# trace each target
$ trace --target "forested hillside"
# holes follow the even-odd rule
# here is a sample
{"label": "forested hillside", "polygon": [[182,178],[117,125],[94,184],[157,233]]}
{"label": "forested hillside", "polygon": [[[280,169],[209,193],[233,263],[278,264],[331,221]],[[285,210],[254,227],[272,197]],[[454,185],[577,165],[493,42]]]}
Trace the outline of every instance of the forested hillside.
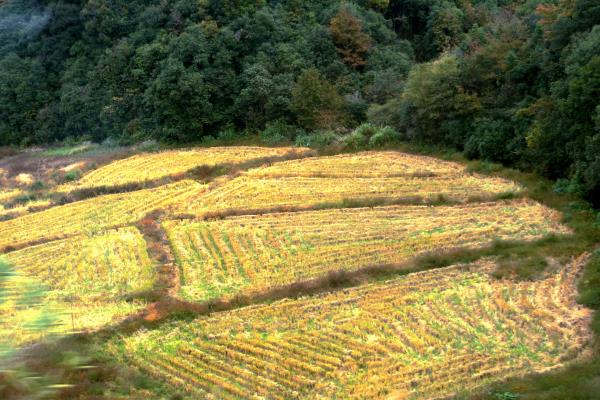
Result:
{"label": "forested hillside", "polygon": [[314,134],[325,139],[347,132],[364,122],[394,128],[397,139],[457,148],[471,157],[497,161],[558,179],[557,190],[576,192],[599,204],[600,190],[600,3],[596,0],[363,0],[348,2],[317,0],[54,0],[0,0],[0,145],[46,144],[75,137],[101,141],[110,138],[129,143],[151,138],[163,141],[194,142],[207,136],[232,137],[247,132],[263,132],[272,141],[294,141],[298,135]]}

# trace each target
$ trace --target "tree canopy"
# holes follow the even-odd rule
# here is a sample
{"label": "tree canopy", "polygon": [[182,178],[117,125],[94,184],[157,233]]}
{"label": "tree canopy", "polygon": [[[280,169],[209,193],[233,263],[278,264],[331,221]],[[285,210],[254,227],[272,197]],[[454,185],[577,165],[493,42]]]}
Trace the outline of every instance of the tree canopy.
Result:
{"label": "tree canopy", "polygon": [[0,3],[0,145],[46,144],[70,138],[85,138],[100,141],[111,137],[126,143],[148,138],[189,143],[223,131],[259,131],[276,126],[292,130],[350,129],[366,121],[394,127],[404,139],[457,148],[468,155],[536,171],[559,181],[558,189],[581,193],[600,204],[600,6],[597,0],[368,0],[343,1],[257,0],[234,1],[200,0],[8,0]]}

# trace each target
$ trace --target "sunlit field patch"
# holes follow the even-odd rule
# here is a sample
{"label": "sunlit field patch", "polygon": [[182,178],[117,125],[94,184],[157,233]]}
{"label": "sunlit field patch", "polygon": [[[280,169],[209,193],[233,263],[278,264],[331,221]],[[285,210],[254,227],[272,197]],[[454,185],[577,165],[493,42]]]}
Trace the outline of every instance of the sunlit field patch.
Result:
{"label": "sunlit field patch", "polygon": [[450,250],[459,247],[475,248],[489,244],[495,240],[532,240],[550,234],[563,234],[569,231],[559,223],[560,214],[527,199],[512,201],[455,206],[398,206],[267,214],[260,216],[243,216],[203,222],[191,221],[176,221],[164,223],[182,272],[182,294],[186,299],[203,300],[229,295],[260,291],[322,276],[330,272],[340,270],[350,271],[369,266],[404,262],[426,252]]}
{"label": "sunlit field patch", "polygon": [[82,201],[52,208],[0,223],[0,249],[10,246],[18,247],[26,244],[52,240],[79,234],[93,234],[109,228],[132,224],[140,219],[149,212],[183,200],[189,196],[204,190],[205,186],[193,181],[186,180],[156,188],[121,194],[105,195]]}
{"label": "sunlit field patch", "polygon": [[179,151],[167,151],[137,155],[111,163],[87,174],[75,183],[63,185],[57,189],[61,192],[66,192],[79,189],[88,189],[97,187],[125,185],[135,183],[142,183],[185,173],[195,168],[203,166],[208,167],[229,164],[240,164],[257,160],[303,154],[309,152],[309,149],[253,147],[214,147],[216,148],[198,149]]}
{"label": "sunlit field patch", "polygon": [[517,184],[504,179],[480,176],[466,173],[463,167],[457,164],[439,160],[433,161],[427,157],[391,152],[369,152],[358,154],[304,159],[277,163],[266,167],[254,169],[239,177],[223,183],[212,190],[184,204],[179,204],[173,209],[177,213],[201,215],[213,212],[252,212],[273,209],[308,209],[324,206],[344,206],[350,202],[421,202],[425,203],[450,201],[461,202],[480,200],[491,200],[499,197],[517,194],[524,189]]}
{"label": "sunlit field patch", "polygon": [[[537,254],[537,249],[574,242],[579,234],[561,213],[532,200],[523,186],[505,179],[469,173],[462,164],[388,151],[314,157],[312,153],[290,155],[291,149],[239,148],[161,152],[136,156],[98,169],[74,184],[82,191],[58,194],[36,189],[29,204],[17,189],[0,191],[0,217],[13,218],[0,222],[0,264],[0,286],[6,295],[0,299],[0,348],[48,343],[42,339],[83,332],[86,345],[120,374],[121,365],[136,383],[125,389],[118,378],[107,392],[148,398],[267,399],[357,398],[432,399],[464,395],[506,378],[562,367],[588,349],[590,312],[576,304],[576,282],[587,255],[562,266],[557,252]],[[64,204],[35,212],[42,199]],[[415,272],[461,262],[473,262],[426,272]],[[135,368],[147,383],[138,388]],[[79,336],[58,343],[79,342]]]}
{"label": "sunlit field patch", "polygon": [[153,331],[142,331],[116,340],[104,349],[112,355],[136,365],[142,371],[168,384],[172,390],[185,393],[191,398],[232,399],[257,397],[279,399],[306,398],[396,398],[419,399],[443,398],[470,391],[511,376],[558,367],[578,356],[589,340],[588,324],[592,313],[576,304],[576,278],[584,262],[584,256],[545,280],[519,283],[496,280],[486,273],[495,267],[492,259],[471,265],[459,265],[313,297],[282,301],[269,305],[259,305],[199,318],[192,322],[174,322]]}
{"label": "sunlit field patch", "polygon": [[180,203],[174,208],[175,212],[187,213],[201,215],[213,212],[244,211],[250,212],[274,209],[308,209],[323,206],[344,206],[344,202],[361,201],[403,202],[426,202],[447,201],[464,202],[474,199],[493,199],[508,193],[518,192],[521,187],[511,182],[494,178],[482,178],[471,176],[418,178],[414,177],[368,178],[345,177],[341,178],[294,177],[276,178],[262,178],[250,176],[242,176],[231,181],[186,203]]}
{"label": "sunlit field patch", "polygon": [[256,169],[249,171],[250,176],[271,177],[299,176],[312,177],[392,177],[396,176],[421,177],[461,175],[465,173],[465,167],[459,164],[430,157],[414,155],[392,151],[366,152],[354,154],[345,154],[328,157],[319,157],[281,162],[268,167]]}
{"label": "sunlit field patch", "polygon": [[[2,257],[11,264],[14,274],[9,280],[7,286],[12,294],[0,307],[1,322],[0,329],[4,340],[10,338],[17,343],[34,339],[38,334],[60,333],[90,329],[100,327],[117,317],[125,316],[145,305],[140,301],[126,302],[125,297],[152,290],[155,280],[154,264],[148,256],[145,240],[136,228],[123,228],[92,237],[79,237],[47,243],[6,254]],[[31,332],[23,322],[32,320],[31,316],[38,314],[42,317],[45,312],[57,321],[45,332]],[[38,287],[40,295],[30,299],[31,304],[18,304],[23,300],[15,300],[20,293],[32,287]]]}
{"label": "sunlit field patch", "polygon": [[41,208],[47,208],[52,205],[52,201],[45,199],[38,200],[32,200],[9,208],[5,208],[0,204],[0,219],[5,218],[12,218],[20,216]]}
{"label": "sunlit field patch", "polygon": [[17,197],[23,193],[22,190],[18,189],[0,189],[0,205],[4,204],[12,200]]}

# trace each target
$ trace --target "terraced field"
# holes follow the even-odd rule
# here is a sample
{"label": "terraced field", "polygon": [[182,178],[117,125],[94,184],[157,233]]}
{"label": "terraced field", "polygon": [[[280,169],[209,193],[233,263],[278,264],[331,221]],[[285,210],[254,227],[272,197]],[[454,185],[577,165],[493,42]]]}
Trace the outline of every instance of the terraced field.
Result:
{"label": "terraced field", "polygon": [[[8,286],[12,294],[0,307],[0,312],[3,317],[0,323],[0,332],[4,340],[11,337],[13,342],[22,342],[30,340],[38,332],[30,333],[21,321],[30,320],[32,315],[51,309],[58,319],[51,331],[55,333],[89,329],[101,327],[115,318],[129,315],[133,312],[141,310],[145,304],[139,301],[125,302],[124,296],[153,289],[155,278],[154,264],[148,256],[145,240],[136,228],[123,228],[92,237],[81,236],[31,247],[16,252],[8,253],[3,256],[13,266],[15,275],[10,279]],[[13,300],[23,288],[39,286],[42,291],[41,297],[33,299],[24,310],[17,300]]]}
{"label": "terraced field", "polygon": [[559,224],[560,215],[536,203],[525,200],[457,206],[450,207],[399,206],[269,214],[262,216],[242,216],[207,222],[177,221],[164,224],[182,270],[182,294],[186,299],[205,300],[238,294],[259,292],[274,287],[323,276],[329,272],[340,270],[350,271],[373,265],[399,263],[429,251],[440,251],[461,247],[475,248],[489,244],[494,240],[531,240],[550,234],[568,233],[567,229]]}
{"label": "terraced field", "polygon": [[[577,226],[567,225],[560,213],[532,200],[523,186],[505,179],[469,173],[464,166],[451,162],[396,152],[368,152],[315,158],[307,149],[236,147],[142,154],[107,165],[58,190],[64,191],[134,184],[162,184],[174,176],[179,181],[149,189],[99,196],[34,212],[0,223],[0,256],[12,266],[14,274],[0,273],[0,342],[28,345],[53,335],[87,331],[102,360],[112,356],[116,370],[104,387],[126,378],[129,393],[105,391],[105,398],[267,399],[439,399],[473,391],[509,377],[558,368],[576,360],[590,345],[590,311],[576,305],[577,281],[588,255],[562,263],[545,253],[546,268],[530,281],[498,279],[496,271],[505,259],[491,257],[426,272],[409,272],[433,267],[414,260],[420,255],[486,247],[498,241],[515,241],[502,249],[525,248],[538,239],[555,236],[535,246],[576,241]],[[220,177],[207,184],[194,179],[191,169],[234,164],[241,171],[260,164],[264,166]],[[342,271],[353,277],[344,288],[327,286],[328,277]],[[20,208],[1,208],[21,192],[0,190],[0,217]],[[294,287],[308,287],[301,298],[285,298]],[[386,271],[385,277],[363,273],[378,266]],[[111,326],[96,338],[94,331]]]}
{"label": "terraced field", "polygon": [[38,200],[34,200],[28,201],[22,204],[7,208],[0,204],[0,220],[5,219],[14,218],[31,212],[34,210],[51,207],[49,206],[53,205],[51,200],[43,199]]}
{"label": "terraced field", "polygon": [[101,196],[78,202],[52,208],[0,223],[0,250],[9,246],[19,247],[31,243],[46,241],[82,234],[93,234],[110,228],[133,224],[149,212],[165,207],[172,203],[183,202],[190,196],[204,190],[205,186],[193,181],[185,180],[169,185],[127,193]]}
{"label": "terraced field", "polygon": [[457,176],[465,174],[465,168],[459,164],[430,157],[419,156],[395,152],[363,152],[358,154],[348,154],[326,157],[320,157],[298,160],[293,160],[277,163],[270,166],[249,171],[248,175],[259,177],[357,177],[417,177],[448,176]]}
{"label": "terraced field", "polygon": [[415,177],[369,178],[327,178],[309,177],[257,178],[250,176],[242,176],[231,181],[184,204],[180,204],[174,208],[175,212],[200,215],[218,212],[238,211],[242,210],[248,213],[265,210],[309,209],[317,207],[332,206],[343,207],[345,203],[356,201],[392,202],[432,202],[449,200],[460,202],[482,199],[494,199],[509,193],[519,192],[520,188],[516,184],[500,179],[484,179],[472,176],[419,178]]}
{"label": "terraced field", "polygon": [[467,173],[462,166],[440,160],[429,162],[429,158],[414,156],[395,152],[367,153],[355,155],[332,156],[289,161],[251,170],[244,175],[220,185],[213,190],[192,199],[188,203],[175,205],[174,213],[202,215],[218,212],[243,211],[247,213],[268,210],[299,210],[330,206],[343,207],[350,202],[403,203],[451,201],[459,202],[491,200],[521,192],[523,188],[513,182],[498,178],[483,177]]}
{"label": "terraced field", "polygon": [[282,301],[272,305],[262,305],[200,318],[192,322],[170,324],[155,331],[144,331],[118,340],[109,347],[116,357],[126,359],[147,373],[177,388],[192,398],[224,399],[255,398],[291,399],[296,398],[401,398],[422,399],[443,398],[462,390],[468,390],[515,375],[552,368],[576,357],[590,338],[586,325],[590,319],[590,312],[576,305],[576,278],[585,259],[585,255],[544,281],[521,283],[494,280],[486,272],[493,268],[493,261],[485,260],[473,265],[460,265],[434,271],[413,274],[392,280],[310,298]]}
{"label": "terraced field", "polygon": [[87,174],[74,184],[67,184],[57,188],[61,193],[79,189],[87,189],[106,186],[115,186],[146,182],[185,173],[195,168],[202,167],[211,167],[228,164],[233,165],[274,158],[295,157],[308,153],[310,149],[253,147],[216,147],[207,149],[198,149],[183,151],[169,151],[136,155],[128,158],[111,163]]}

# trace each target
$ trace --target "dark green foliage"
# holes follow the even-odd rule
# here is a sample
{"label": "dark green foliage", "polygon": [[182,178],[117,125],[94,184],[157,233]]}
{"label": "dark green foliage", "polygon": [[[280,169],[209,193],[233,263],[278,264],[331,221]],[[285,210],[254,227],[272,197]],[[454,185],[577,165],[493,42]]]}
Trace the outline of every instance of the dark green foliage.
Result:
{"label": "dark green foliage", "polygon": [[343,144],[349,149],[356,150],[366,148],[379,148],[393,143],[399,141],[400,135],[392,128],[388,126],[384,127],[380,127],[369,123],[366,123],[361,125],[343,139]]}
{"label": "dark green foliage", "polygon": [[449,122],[460,122],[476,115],[480,107],[480,103],[476,96],[466,92],[460,84],[460,67],[458,58],[454,56],[446,56],[434,62],[416,66],[409,75],[403,95],[403,105],[400,107],[402,126],[410,137],[420,141],[450,144],[460,143],[464,137],[455,137],[457,131],[460,136],[464,135],[464,131],[455,129]]}
{"label": "dark green foliage", "polygon": [[10,53],[0,61],[0,110],[0,143],[9,144],[28,144],[28,137],[35,128],[37,115],[42,110],[47,99],[46,84],[43,79],[44,71],[39,62],[26,60],[14,53]]}
{"label": "dark green foliage", "polygon": [[293,125],[288,124],[283,121],[279,120],[267,124],[266,128],[262,131],[260,135],[262,140],[263,140],[268,144],[274,144],[293,141],[297,136],[302,134],[304,132],[302,130]]}
{"label": "dark green foliage", "polygon": [[480,158],[486,160],[499,161],[509,163],[515,161],[514,154],[509,151],[513,137],[511,130],[512,128],[510,123],[502,120],[493,120],[489,118],[479,118],[474,120],[472,127],[468,132],[465,147],[465,154],[470,158]]}
{"label": "dark green foliage", "polygon": [[[411,38],[420,58],[433,56],[443,51],[447,52],[434,61],[415,66],[411,71],[402,91],[382,105],[372,106],[367,115],[373,123],[393,126],[407,137],[422,143],[451,146],[464,151],[468,157],[488,160],[535,171],[553,179],[562,179],[559,190],[579,193],[598,206],[600,201],[600,8],[595,1],[583,0],[534,3],[505,2],[498,8],[455,2],[392,1],[388,12],[403,16],[402,23],[395,27],[402,37]],[[405,31],[404,21],[412,21],[413,31]]]}
{"label": "dark green foliage", "polygon": [[382,147],[393,143],[399,141],[400,137],[399,133],[390,127],[384,127],[379,129],[378,129],[376,133],[370,137],[369,142],[369,146],[372,148]]}
{"label": "dark green foliage", "polygon": [[344,138],[344,144],[347,148],[354,149],[359,149],[367,147],[368,144],[371,137],[377,133],[377,127],[371,124],[367,123],[357,127],[354,131]]}
{"label": "dark green foliage", "polygon": [[335,143],[339,140],[339,136],[333,131],[318,131],[308,134],[304,133],[297,136],[295,142],[296,146],[307,147],[313,147],[318,148],[330,145]]}
{"label": "dark green foliage", "polygon": [[343,99],[332,84],[323,78],[315,68],[311,68],[306,70],[301,74],[293,88],[291,108],[301,126],[308,129],[328,128],[332,128],[339,125],[343,122],[342,110],[343,106]]}
{"label": "dark green foliage", "polygon": [[[208,141],[222,131],[262,132],[268,142],[293,141],[298,136],[293,125],[308,130],[341,132],[369,121],[378,126],[389,126],[398,132],[400,138],[428,145],[449,146],[465,152],[469,156],[535,171],[553,179],[562,179],[556,189],[578,193],[600,206],[600,7],[595,0],[518,1],[514,0],[362,0],[352,1],[180,0],[148,1],[102,0],[6,0],[0,7],[0,145],[42,144],[73,138],[88,138],[97,142],[110,138],[124,144],[149,139],[174,142]],[[372,144],[353,135],[353,146],[381,146],[379,138]]]}
{"label": "dark green foliage", "polygon": [[[143,1],[105,0],[70,1],[8,0],[0,8],[0,144],[39,144],[85,136],[99,142],[110,136],[128,144],[151,137],[166,141],[196,141],[229,127],[239,130],[262,130],[268,123],[277,120],[310,128],[363,122],[370,97],[385,102],[394,87],[383,89],[383,79],[395,79],[397,89],[412,64],[413,52],[409,42],[399,44],[390,23],[378,12],[384,4],[356,4],[320,0],[272,2],[261,0],[230,1],[188,0]],[[307,77],[307,71],[318,72],[319,86],[305,89],[324,98],[312,107],[325,106],[320,115],[305,117],[303,105],[292,105],[292,90]],[[352,39],[350,48],[340,41]]]}

